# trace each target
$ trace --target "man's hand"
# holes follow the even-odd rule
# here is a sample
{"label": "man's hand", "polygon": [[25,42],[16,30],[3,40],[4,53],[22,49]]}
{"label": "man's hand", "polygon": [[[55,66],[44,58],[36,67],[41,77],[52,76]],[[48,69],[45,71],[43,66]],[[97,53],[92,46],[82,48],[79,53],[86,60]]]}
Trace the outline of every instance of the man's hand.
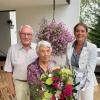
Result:
{"label": "man's hand", "polygon": [[8,90],[9,94],[11,97],[15,97],[16,95],[16,94],[14,86],[8,86]]}
{"label": "man's hand", "polygon": [[8,90],[9,94],[11,97],[15,97],[16,93],[15,92],[15,88],[12,75],[12,72],[7,72],[7,76],[8,86]]}

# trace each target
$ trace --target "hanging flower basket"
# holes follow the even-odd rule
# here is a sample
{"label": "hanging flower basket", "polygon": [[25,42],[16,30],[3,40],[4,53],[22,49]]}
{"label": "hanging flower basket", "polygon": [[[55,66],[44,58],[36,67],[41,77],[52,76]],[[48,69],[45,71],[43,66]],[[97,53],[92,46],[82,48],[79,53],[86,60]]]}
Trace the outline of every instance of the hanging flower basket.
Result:
{"label": "hanging flower basket", "polygon": [[67,30],[69,29],[65,26],[66,25],[61,22],[59,23],[55,22],[57,21],[53,21],[50,23],[45,23],[41,25],[40,29],[38,35],[37,33],[38,40],[45,40],[49,41],[52,45],[53,49],[53,55],[56,56],[54,55],[59,56],[65,54],[66,50],[66,48],[69,41],[70,43],[73,39],[73,38],[72,34]]}

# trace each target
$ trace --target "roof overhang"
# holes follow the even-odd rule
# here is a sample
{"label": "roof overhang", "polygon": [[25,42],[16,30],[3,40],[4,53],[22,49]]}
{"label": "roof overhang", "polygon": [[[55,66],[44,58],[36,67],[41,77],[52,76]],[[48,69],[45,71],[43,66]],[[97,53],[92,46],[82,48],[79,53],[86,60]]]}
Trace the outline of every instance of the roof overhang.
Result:
{"label": "roof overhang", "polygon": [[[0,0],[0,8],[1,12],[3,10],[16,10],[17,8],[28,7],[38,6],[42,6],[43,4],[43,6],[48,5],[52,5],[53,4],[53,0]],[[66,3],[66,5],[70,4],[70,0],[55,0],[57,6],[58,5],[65,5]]]}

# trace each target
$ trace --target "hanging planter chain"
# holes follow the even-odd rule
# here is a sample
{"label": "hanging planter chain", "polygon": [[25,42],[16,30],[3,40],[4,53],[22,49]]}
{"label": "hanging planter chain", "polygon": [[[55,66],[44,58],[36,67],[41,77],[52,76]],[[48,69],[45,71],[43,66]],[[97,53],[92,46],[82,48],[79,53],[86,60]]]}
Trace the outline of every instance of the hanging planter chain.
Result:
{"label": "hanging planter chain", "polygon": [[73,37],[70,33],[65,25],[66,24],[64,24],[61,22],[56,22],[55,17],[55,6],[56,2],[55,1],[57,0],[52,0],[52,4],[53,2],[52,7],[52,22],[49,23],[45,20],[44,19],[42,26],[41,24],[40,30],[38,36],[38,40],[45,40],[50,42],[52,46],[53,50],[52,52],[54,56],[56,55],[57,56],[64,55],[66,52],[66,47],[69,41],[70,43],[73,39]]}
{"label": "hanging planter chain", "polygon": [[55,0],[53,0],[53,20],[51,21],[55,22]]}

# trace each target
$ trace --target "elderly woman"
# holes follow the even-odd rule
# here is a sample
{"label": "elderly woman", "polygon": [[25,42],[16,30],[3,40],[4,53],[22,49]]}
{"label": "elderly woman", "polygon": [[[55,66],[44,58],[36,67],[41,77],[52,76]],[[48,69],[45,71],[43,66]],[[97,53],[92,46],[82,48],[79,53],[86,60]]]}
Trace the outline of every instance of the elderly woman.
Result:
{"label": "elderly woman", "polygon": [[41,74],[46,73],[49,71],[59,70],[61,68],[56,66],[56,62],[55,62],[51,60],[50,61],[52,50],[52,48],[50,43],[46,41],[42,40],[43,41],[40,41],[37,45],[36,49],[38,57],[34,62],[29,65],[27,70],[28,70],[27,74],[27,78],[30,89],[30,100],[41,100],[40,97],[41,94],[39,93],[42,93],[41,89],[41,85],[40,78]]}
{"label": "elderly woman", "polygon": [[81,90],[79,94],[81,94],[81,100],[94,100],[93,97],[94,91],[94,87],[97,83],[97,81],[94,73],[96,65],[97,53],[97,49],[96,45],[91,43],[87,41],[88,31],[88,30],[87,26],[83,23],[78,23],[74,28],[75,41],[72,41],[74,42],[68,44],[67,49],[67,64],[75,70],[76,74],[77,80],[80,81],[79,90]]}

